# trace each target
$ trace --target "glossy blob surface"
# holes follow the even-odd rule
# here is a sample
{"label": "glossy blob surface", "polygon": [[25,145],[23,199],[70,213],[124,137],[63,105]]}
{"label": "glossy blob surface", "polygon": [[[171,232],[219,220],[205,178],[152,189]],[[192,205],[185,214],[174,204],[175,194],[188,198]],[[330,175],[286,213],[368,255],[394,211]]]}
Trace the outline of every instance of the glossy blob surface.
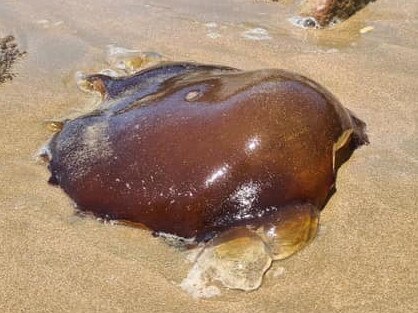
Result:
{"label": "glossy blob surface", "polygon": [[102,94],[104,101],[94,112],[66,122],[50,141],[49,156],[50,182],[59,185],[75,202],[79,209],[91,212],[100,217],[140,224],[156,232],[205,241],[228,229],[241,226],[260,227],[288,215],[286,211],[308,204],[316,210],[322,209],[333,190],[337,168],[357,146],[367,142],[363,122],[354,117],[328,92],[311,80],[298,75],[279,70],[261,70],[248,72],[226,67],[184,63],[170,63],[147,69],[128,77],[114,78],[99,74],[86,77],[86,87]]}

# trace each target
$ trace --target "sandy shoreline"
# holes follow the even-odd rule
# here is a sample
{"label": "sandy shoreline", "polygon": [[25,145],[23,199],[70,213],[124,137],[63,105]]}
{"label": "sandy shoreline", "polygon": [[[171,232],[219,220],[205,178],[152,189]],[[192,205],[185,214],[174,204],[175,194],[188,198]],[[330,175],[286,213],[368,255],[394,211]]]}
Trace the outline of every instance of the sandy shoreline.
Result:
{"label": "sandy shoreline", "polygon": [[[290,5],[238,0],[206,2],[200,6],[189,0],[177,1],[175,6],[168,0],[149,1],[127,0],[117,2],[89,0],[65,4],[39,0],[34,4],[23,1],[0,3],[0,37],[14,34],[21,48],[29,53],[13,69],[19,76],[0,86],[1,107],[0,150],[0,304],[0,312],[295,312],[413,312],[417,310],[418,265],[417,196],[418,190],[417,91],[418,45],[416,40],[418,21],[418,5],[412,1],[380,0],[339,27],[318,33],[296,29],[287,21],[291,11]],[[310,246],[290,259],[275,263],[258,291],[247,293],[227,290],[219,297],[208,300],[194,300],[178,286],[191,266],[182,254],[142,230],[100,223],[94,220],[76,217],[70,201],[60,190],[47,185],[48,174],[46,168],[35,161],[34,154],[50,135],[43,125],[44,121],[81,112],[94,106],[94,99],[78,91],[73,78],[76,71],[97,71],[105,68],[104,55],[105,46],[112,43],[125,47],[156,51],[174,60],[187,60],[228,65],[244,69],[281,68],[297,72],[312,78],[327,87],[349,108],[367,122],[370,145],[356,151],[353,156],[340,170],[337,182],[337,191],[322,213],[320,235]],[[255,28],[265,29],[271,39],[251,40],[243,34]],[[361,35],[360,29],[371,25],[373,30]]]}

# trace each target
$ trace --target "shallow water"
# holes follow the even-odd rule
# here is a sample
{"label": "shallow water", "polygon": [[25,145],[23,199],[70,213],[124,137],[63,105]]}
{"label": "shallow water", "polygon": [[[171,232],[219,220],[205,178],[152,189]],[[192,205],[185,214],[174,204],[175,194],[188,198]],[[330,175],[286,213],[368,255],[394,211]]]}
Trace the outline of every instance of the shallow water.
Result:
{"label": "shallow water", "polygon": [[[1,117],[3,124],[0,130],[0,201],[0,308],[2,312],[30,311],[183,312],[231,311],[260,312],[342,311],[347,312],[412,312],[417,309],[416,290],[418,283],[417,219],[418,161],[417,125],[418,3],[413,0],[380,0],[333,29],[318,31],[295,28],[289,21],[296,9],[292,1],[271,2],[245,0],[214,1],[170,0],[76,1],[67,3],[43,1],[4,1],[0,3],[0,37],[15,34],[21,49],[29,52],[13,69],[18,75],[13,81],[0,85]],[[110,44],[145,51],[155,51],[172,60],[190,60],[227,65],[244,69],[283,68],[311,77],[328,88],[350,109],[367,122],[371,144],[355,152],[353,156],[340,170],[337,182],[337,191],[322,213],[320,235],[311,245],[290,259],[274,263],[261,288],[252,294],[225,290],[221,296],[211,300],[194,300],[178,286],[190,268],[184,255],[140,229],[100,223],[92,219],[75,217],[71,202],[61,191],[46,184],[48,174],[45,167],[34,160],[35,151],[50,137],[43,121],[78,114],[95,106],[97,99],[78,91],[73,77],[77,71],[94,72],[108,67],[105,61],[105,48]]]}

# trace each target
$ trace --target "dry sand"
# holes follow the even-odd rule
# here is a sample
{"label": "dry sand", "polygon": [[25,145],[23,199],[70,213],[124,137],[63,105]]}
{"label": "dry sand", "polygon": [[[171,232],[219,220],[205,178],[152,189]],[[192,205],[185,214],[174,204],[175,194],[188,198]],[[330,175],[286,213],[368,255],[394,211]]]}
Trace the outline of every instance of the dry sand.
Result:
{"label": "dry sand", "polygon": [[[287,21],[293,8],[292,1],[277,3],[247,0],[196,1],[192,0],[125,0],[121,1],[101,0],[55,1],[40,0],[36,1],[1,1],[0,6],[0,38],[12,33],[28,54],[14,67],[19,77],[0,86],[0,173],[0,312],[321,312],[418,312],[418,229],[417,225],[418,161],[417,125],[418,89],[418,3],[414,0],[379,0],[336,29],[321,31],[307,31],[295,28]],[[313,78],[331,90],[342,102],[367,122],[371,144],[358,150],[339,172],[336,193],[323,211],[319,236],[310,246],[291,258],[274,264],[260,289],[254,292],[223,291],[222,296],[208,300],[194,300],[178,286],[190,268],[183,254],[142,230],[100,223],[92,219],[75,217],[72,204],[60,190],[47,185],[48,173],[45,167],[36,163],[33,156],[49,135],[42,123],[46,120],[74,114],[92,106],[93,98],[78,91],[73,79],[76,70],[95,71],[104,68],[104,48],[111,42],[124,47],[156,51],[174,60],[191,60],[228,65],[248,69],[272,67],[292,70]]]}

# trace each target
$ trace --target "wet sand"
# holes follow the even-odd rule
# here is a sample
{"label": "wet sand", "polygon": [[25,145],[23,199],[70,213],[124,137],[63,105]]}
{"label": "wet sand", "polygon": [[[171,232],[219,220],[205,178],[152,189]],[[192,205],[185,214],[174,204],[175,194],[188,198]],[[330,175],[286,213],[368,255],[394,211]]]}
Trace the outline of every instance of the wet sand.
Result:
{"label": "wet sand", "polygon": [[[164,0],[144,1],[136,0],[110,1],[85,0],[68,3],[44,1],[8,1],[0,3],[0,38],[12,34],[27,55],[12,68],[19,76],[0,86],[1,110],[0,153],[0,312],[339,312],[414,312],[418,310],[418,233],[417,229],[418,159],[417,124],[418,74],[418,4],[412,0],[379,0],[343,24],[331,30],[307,31],[293,27],[287,20],[294,8],[291,1],[276,3],[237,0],[221,1]],[[50,135],[42,122],[51,119],[70,116],[92,108],[97,100],[78,91],[73,78],[76,71],[94,72],[105,68],[105,46],[112,43],[123,47],[156,51],[174,60],[190,60],[227,65],[245,69],[268,68],[283,68],[311,77],[331,90],[342,103],[367,122],[371,144],[356,151],[353,156],[339,171],[336,192],[322,213],[320,233],[314,242],[298,254],[284,261],[274,263],[259,290],[249,293],[224,290],[221,296],[207,300],[195,300],[178,286],[192,265],[185,260],[185,255],[143,230],[101,223],[93,219],[76,217],[71,202],[59,189],[48,186],[48,170],[33,157]]]}

